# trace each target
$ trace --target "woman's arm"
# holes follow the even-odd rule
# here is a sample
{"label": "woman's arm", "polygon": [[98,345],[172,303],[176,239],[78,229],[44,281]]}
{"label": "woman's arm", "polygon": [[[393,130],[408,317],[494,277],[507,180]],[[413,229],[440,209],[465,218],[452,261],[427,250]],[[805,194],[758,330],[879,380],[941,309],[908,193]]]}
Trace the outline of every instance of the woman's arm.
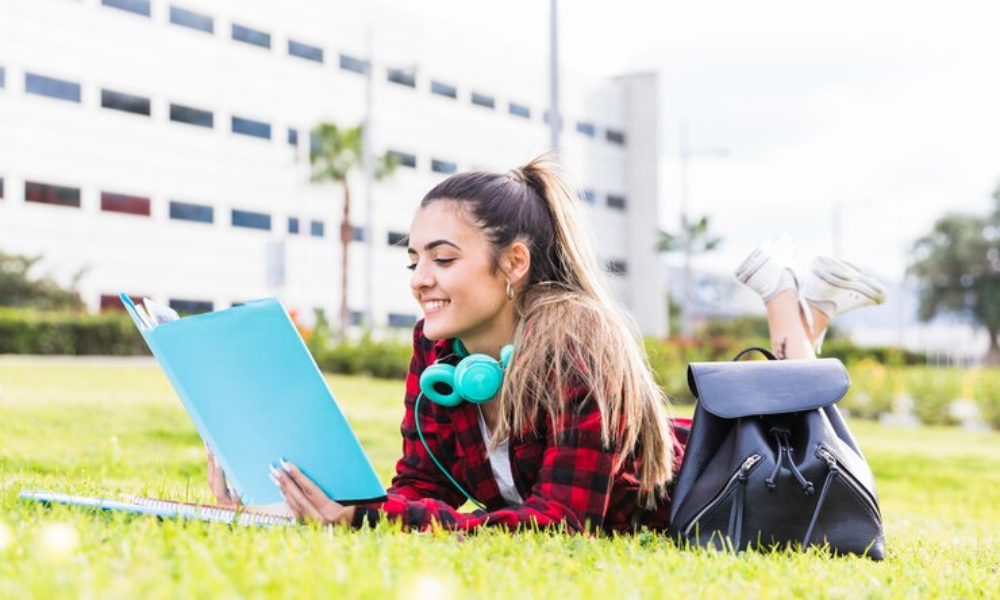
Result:
{"label": "woman's arm", "polygon": [[433,496],[416,498],[406,494],[391,494],[383,504],[358,506],[352,522],[358,527],[365,522],[372,524],[383,518],[401,521],[407,528],[426,529],[435,523],[446,528],[467,530],[483,526],[503,526],[513,529],[529,526],[550,526],[565,523],[568,529],[575,532],[594,531],[602,527],[608,506],[616,459],[616,451],[603,445],[601,439],[601,415],[596,403],[586,398],[586,389],[581,387],[571,398],[571,404],[580,404],[580,410],[567,409],[561,423],[549,425],[545,438],[546,446],[538,476],[523,504],[489,512],[479,510],[468,513],[459,512],[452,503]]}

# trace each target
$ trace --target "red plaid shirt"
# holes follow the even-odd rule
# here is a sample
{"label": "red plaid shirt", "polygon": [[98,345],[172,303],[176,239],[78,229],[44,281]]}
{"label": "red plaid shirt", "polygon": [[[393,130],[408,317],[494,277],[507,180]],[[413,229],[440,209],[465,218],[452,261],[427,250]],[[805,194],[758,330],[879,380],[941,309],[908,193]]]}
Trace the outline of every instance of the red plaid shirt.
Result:
{"label": "red plaid shirt", "polygon": [[[444,356],[444,362],[455,364],[458,360],[451,352],[452,340],[430,341],[423,336],[423,320],[414,329],[414,352],[406,381],[405,414],[402,423],[403,452],[385,502],[357,505],[354,525],[373,524],[381,518],[398,519],[408,528],[425,529],[435,524],[452,529],[471,529],[483,526],[505,526],[512,529],[535,524],[543,526],[565,523],[570,531],[633,531],[639,521],[654,530],[665,529],[669,516],[669,502],[662,502],[654,513],[638,509],[637,462],[629,459],[616,471],[618,451],[601,444],[601,416],[595,402],[586,400],[586,387],[570,388],[570,401],[584,402],[581,410],[566,410],[559,431],[554,431],[549,418],[540,419],[532,434],[512,437],[509,445],[512,474],[518,492],[525,502],[511,507],[501,495],[488,458],[488,450],[479,427],[477,406],[467,402],[451,408],[438,405],[423,396],[419,404],[422,434],[437,459],[464,488],[487,508],[466,513],[456,510],[467,501],[431,460],[416,433],[414,408],[419,391],[419,378],[424,369]],[[674,421],[674,446],[679,466],[690,420],[680,419]]]}

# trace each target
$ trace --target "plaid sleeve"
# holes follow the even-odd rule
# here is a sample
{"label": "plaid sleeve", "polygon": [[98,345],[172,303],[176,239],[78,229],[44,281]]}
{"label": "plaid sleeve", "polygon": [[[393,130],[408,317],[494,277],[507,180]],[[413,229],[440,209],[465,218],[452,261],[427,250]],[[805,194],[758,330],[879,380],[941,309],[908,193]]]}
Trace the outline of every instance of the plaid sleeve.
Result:
{"label": "plaid sleeve", "polygon": [[[466,501],[447,480],[428,455],[418,436],[415,424],[416,414],[414,410],[419,389],[419,378],[426,366],[434,361],[432,343],[422,335],[422,320],[414,328],[413,352],[405,385],[405,412],[400,428],[402,439],[402,456],[397,462],[396,471],[387,495],[391,502],[393,498],[405,501],[427,498],[442,499],[448,506],[459,507]],[[440,425],[431,413],[431,402],[425,398],[420,401],[421,427],[424,437],[435,456],[441,458],[443,454],[440,436]],[[357,512],[361,513],[366,507],[370,512],[382,506],[381,503],[358,505]]]}
{"label": "plaid sleeve", "polygon": [[588,399],[584,387],[576,390],[561,422],[547,428],[545,449],[537,480],[522,504],[491,511],[458,512],[452,502],[435,499],[448,497],[430,495],[417,499],[401,493],[390,494],[388,500],[380,505],[358,507],[354,524],[373,523],[382,518],[398,519],[407,528],[426,529],[436,524],[445,528],[466,530],[484,526],[503,526],[510,529],[565,524],[571,532],[586,532],[601,528],[608,507],[614,472],[615,452],[601,443],[601,415],[596,403]]}

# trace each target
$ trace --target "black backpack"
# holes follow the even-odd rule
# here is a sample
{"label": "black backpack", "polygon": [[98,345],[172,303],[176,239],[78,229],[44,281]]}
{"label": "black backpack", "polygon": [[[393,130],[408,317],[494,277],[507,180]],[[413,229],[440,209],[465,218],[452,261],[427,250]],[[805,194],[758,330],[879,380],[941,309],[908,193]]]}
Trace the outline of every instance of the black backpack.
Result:
{"label": "black backpack", "polygon": [[[843,364],[837,359],[779,360],[764,348],[748,348],[729,362],[692,363],[688,370],[688,384],[698,403],[679,475],[672,494],[670,530],[680,540],[697,546],[739,550],[827,545],[834,554],[854,553],[880,561],[884,556],[884,536],[873,475],[835,405],[851,385]],[[757,350],[767,356],[767,361],[738,361],[744,353]]]}

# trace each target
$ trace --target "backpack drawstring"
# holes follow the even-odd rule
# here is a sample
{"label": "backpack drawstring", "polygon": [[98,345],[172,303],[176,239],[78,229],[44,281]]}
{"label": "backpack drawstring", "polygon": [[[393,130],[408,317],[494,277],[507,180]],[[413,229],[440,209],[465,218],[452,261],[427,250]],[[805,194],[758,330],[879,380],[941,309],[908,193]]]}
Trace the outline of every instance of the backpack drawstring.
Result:
{"label": "backpack drawstring", "polygon": [[802,488],[805,495],[812,495],[814,492],[814,487],[812,483],[806,480],[796,465],[791,454],[792,450],[790,439],[791,432],[787,429],[777,427],[773,427],[768,431],[775,439],[778,447],[776,462],[771,474],[765,481],[768,488],[772,490],[776,489],[776,478],[780,470],[783,461],[787,458],[789,469]]}

